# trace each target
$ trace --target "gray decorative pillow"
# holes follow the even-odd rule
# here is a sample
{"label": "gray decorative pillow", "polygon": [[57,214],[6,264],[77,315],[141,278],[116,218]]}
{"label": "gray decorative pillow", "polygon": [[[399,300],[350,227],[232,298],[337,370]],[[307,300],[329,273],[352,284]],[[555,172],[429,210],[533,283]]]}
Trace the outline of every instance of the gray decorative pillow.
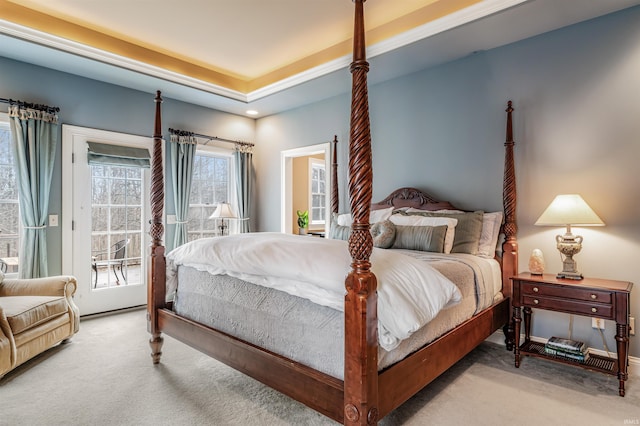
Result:
{"label": "gray decorative pillow", "polygon": [[396,249],[406,249],[442,253],[444,252],[444,242],[447,229],[447,225],[435,226],[405,226],[395,225],[396,231],[395,240],[391,248]]}
{"label": "gray decorative pillow", "polygon": [[335,222],[332,222],[330,228],[330,239],[348,240],[349,236],[351,232],[351,226],[343,226],[339,225]]}
{"label": "gray decorative pillow", "polygon": [[435,217],[444,217],[453,218],[458,220],[455,230],[453,245],[450,253],[466,253],[475,255],[478,254],[479,240],[481,239],[484,211],[453,213],[427,212],[417,212],[413,211],[405,214]]}
{"label": "gray decorative pillow", "polygon": [[370,229],[371,235],[372,233],[374,247],[382,248],[386,249],[391,247],[395,240],[396,232],[396,228],[394,224],[389,220],[385,220],[383,221],[374,223]]}

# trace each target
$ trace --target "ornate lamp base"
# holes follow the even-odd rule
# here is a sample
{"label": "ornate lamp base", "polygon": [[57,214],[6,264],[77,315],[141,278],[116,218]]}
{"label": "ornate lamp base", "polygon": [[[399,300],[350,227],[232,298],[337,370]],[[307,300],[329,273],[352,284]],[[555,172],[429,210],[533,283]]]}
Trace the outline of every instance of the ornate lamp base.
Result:
{"label": "ornate lamp base", "polygon": [[222,218],[221,221],[221,223],[218,228],[219,228],[219,235],[222,236],[226,236],[228,227],[225,223],[224,218]]}
{"label": "ornate lamp base", "polygon": [[557,245],[557,249],[565,256],[563,262],[563,271],[557,274],[557,278],[580,280],[583,279],[583,275],[577,270],[576,263],[573,259],[573,256],[581,251],[581,244],[583,240],[582,236],[574,236],[571,232],[570,228],[568,227],[567,232],[563,236],[557,235],[556,237]]}

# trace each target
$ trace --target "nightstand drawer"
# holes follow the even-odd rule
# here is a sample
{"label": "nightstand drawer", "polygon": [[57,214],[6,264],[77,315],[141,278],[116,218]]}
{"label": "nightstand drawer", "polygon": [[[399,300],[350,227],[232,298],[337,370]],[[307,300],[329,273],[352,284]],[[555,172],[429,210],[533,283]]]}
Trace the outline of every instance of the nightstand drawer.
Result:
{"label": "nightstand drawer", "polygon": [[534,295],[523,295],[523,305],[535,308],[546,309],[581,315],[594,316],[606,319],[613,319],[613,310],[612,305],[582,302],[556,298],[538,297]]}
{"label": "nightstand drawer", "polygon": [[612,304],[612,293],[607,291],[596,290],[580,288],[572,288],[570,294],[566,291],[567,289],[557,285],[550,285],[535,283],[525,283],[523,282],[521,287],[523,295],[560,297],[599,303],[606,304]]}

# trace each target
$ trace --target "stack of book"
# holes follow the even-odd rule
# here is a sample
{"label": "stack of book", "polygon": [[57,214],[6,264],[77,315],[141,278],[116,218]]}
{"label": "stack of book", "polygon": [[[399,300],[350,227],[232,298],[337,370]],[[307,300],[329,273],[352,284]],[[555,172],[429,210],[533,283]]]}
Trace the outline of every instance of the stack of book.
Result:
{"label": "stack of book", "polygon": [[545,345],[544,350],[546,354],[582,363],[588,359],[589,355],[586,345],[582,342],[558,337],[551,337]]}

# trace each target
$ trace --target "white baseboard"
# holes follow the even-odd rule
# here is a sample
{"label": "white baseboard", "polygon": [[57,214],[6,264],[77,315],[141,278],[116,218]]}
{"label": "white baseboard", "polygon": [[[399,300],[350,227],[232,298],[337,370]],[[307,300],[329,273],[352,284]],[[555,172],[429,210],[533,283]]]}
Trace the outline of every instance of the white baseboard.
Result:
{"label": "white baseboard", "polygon": [[[640,358],[629,356],[629,363],[628,372],[629,376],[640,377]],[[505,346],[504,335],[501,331],[497,331],[487,338],[486,341],[504,346]],[[617,354],[613,352],[608,353],[604,350],[589,348],[591,352],[597,355],[606,356],[616,357]],[[536,342],[545,343],[548,339],[538,337],[534,336],[531,336],[531,340]],[[523,341],[524,336],[520,337]]]}

